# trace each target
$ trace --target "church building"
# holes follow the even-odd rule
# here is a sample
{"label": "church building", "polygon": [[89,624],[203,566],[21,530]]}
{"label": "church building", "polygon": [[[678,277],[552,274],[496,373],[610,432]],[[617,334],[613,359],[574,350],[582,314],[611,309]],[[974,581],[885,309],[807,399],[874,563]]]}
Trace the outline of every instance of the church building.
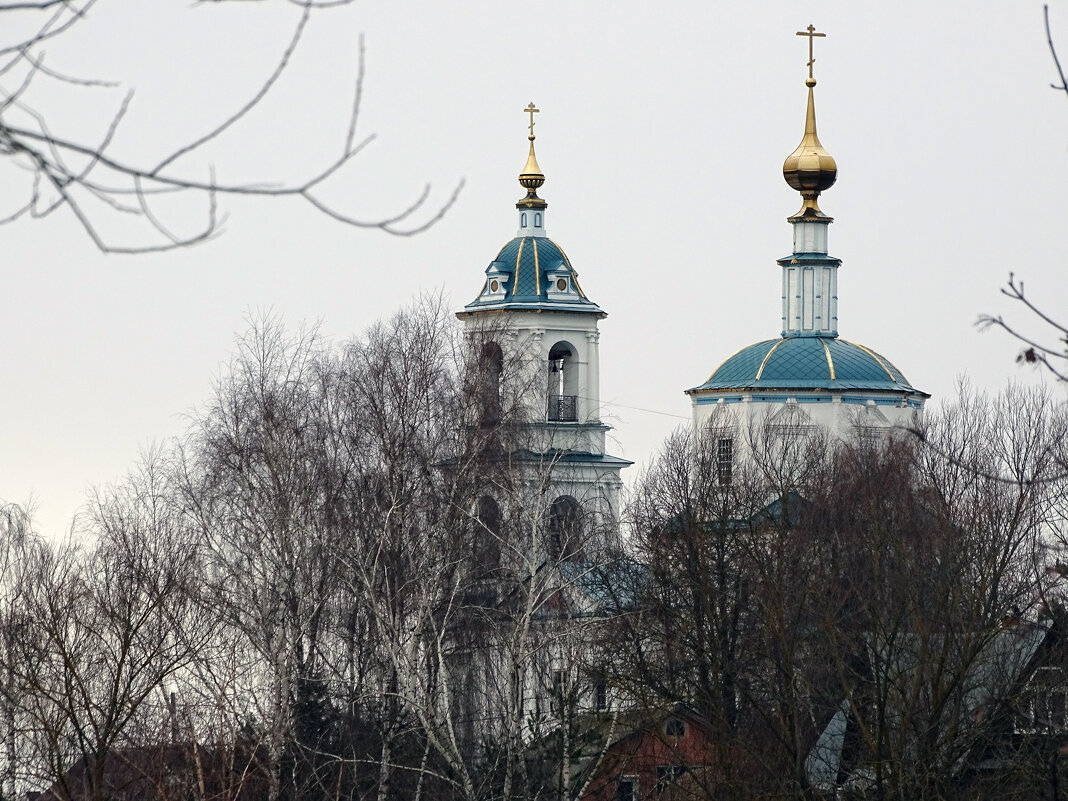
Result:
{"label": "church building", "polygon": [[[625,698],[612,701],[589,658],[590,632],[613,611],[583,579],[604,565],[604,547],[619,543],[621,471],[632,462],[608,454],[600,401],[599,322],[607,315],[583,290],[578,273],[564,249],[547,235],[547,202],[537,194],[546,181],[535,155],[534,103],[527,106],[529,151],[519,182],[526,194],[516,203],[518,231],[489,262],[477,296],[458,312],[474,380],[477,415],[468,425],[489,434],[495,449],[473,519],[476,528],[497,541],[493,570],[503,589],[480,608],[502,610],[521,595],[528,599],[529,627],[504,630],[493,613],[482,615],[471,629],[477,632],[450,668],[473,721],[512,718],[512,733],[532,741],[559,727],[567,715],[626,704]],[[704,383],[689,390],[695,429],[712,429],[721,484],[730,483],[731,464],[746,451],[753,430],[793,436],[822,432],[845,439],[858,434],[880,440],[896,426],[910,425],[930,395],[912,386],[892,361],[865,346],[838,337],[838,259],[829,254],[828,233],[832,218],[822,211],[817,200],[836,180],[838,166],[817,137],[811,50],[814,29],[810,25],[806,115],[803,140],[782,166],[785,180],[801,195],[801,208],[787,220],[793,228],[793,253],[778,260],[782,275],[780,335],[745,347],[719,365]],[[473,665],[479,651],[485,664]]]}
{"label": "church building", "polygon": [[[828,231],[833,219],[819,208],[818,197],[836,182],[837,163],[820,142],[816,128],[812,47],[813,37],[823,36],[808,26],[809,47],[807,107],[803,139],[783,165],[784,178],[801,196],[801,208],[787,219],[793,229],[793,253],[778,260],[782,275],[781,308],[781,333],[738,350],[715,368],[705,382],[690,389],[694,426],[722,427],[725,410],[733,412],[734,430],[742,435],[753,427],[802,433],[819,429],[844,439],[858,433],[878,439],[895,426],[909,425],[930,394],[914,388],[892,361],[869,347],[839,337],[838,271],[842,261],[829,254]],[[718,443],[719,457],[726,467],[734,453],[734,437],[724,434]]]}

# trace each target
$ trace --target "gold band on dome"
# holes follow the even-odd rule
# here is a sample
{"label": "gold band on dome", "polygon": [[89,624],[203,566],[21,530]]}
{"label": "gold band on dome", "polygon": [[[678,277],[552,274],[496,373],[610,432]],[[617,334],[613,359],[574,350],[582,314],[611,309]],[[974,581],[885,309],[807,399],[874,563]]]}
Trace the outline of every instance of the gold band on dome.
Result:
{"label": "gold band on dome", "polygon": [[513,296],[515,296],[517,291],[519,282],[518,281],[521,261],[521,257],[526,240],[526,238],[522,239],[517,253],[515,271],[514,277]]}
{"label": "gold band on dome", "polygon": [[833,359],[827,344],[821,337],[820,342],[824,350],[829,370],[830,381],[836,380]]}
{"label": "gold band on dome", "polygon": [[706,380],[706,383],[714,378],[716,372],[732,359],[743,351],[755,346],[774,341],[772,340],[765,340],[752,345],[748,345],[738,349],[719,364],[712,372]]}
{"label": "gold band on dome", "polygon": [[588,300],[588,299],[581,287],[578,280],[576,273],[572,272],[571,279],[572,277],[572,282],[576,289],[578,293],[583,299]]}
{"label": "gold band on dome", "polygon": [[562,248],[554,241],[546,237],[547,240],[555,246],[560,253],[563,258],[564,262],[568,267],[573,269],[571,264],[566,254]]}
{"label": "gold band on dome", "polygon": [[888,367],[880,356],[868,348],[862,345],[842,339],[840,341],[853,346],[863,351],[873,358],[888,375],[894,383],[898,383],[898,379]]}
{"label": "gold band on dome", "polygon": [[536,289],[535,294],[540,296],[540,267],[536,237],[531,239],[534,256],[534,262]]}
{"label": "gold band on dome", "polygon": [[764,368],[767,362],[776,349],[788,340],[784,338],[778,341],[767,353],[761,363],[754,380],[760,380]]}

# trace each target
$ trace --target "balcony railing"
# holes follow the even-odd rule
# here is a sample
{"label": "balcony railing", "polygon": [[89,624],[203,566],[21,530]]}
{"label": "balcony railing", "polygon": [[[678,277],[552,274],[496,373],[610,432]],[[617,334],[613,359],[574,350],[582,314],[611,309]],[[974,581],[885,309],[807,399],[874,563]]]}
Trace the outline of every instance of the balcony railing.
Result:
{"label": "balcony railing", "polygon": [[549,397],[548,412],[548,420],[552,422],[573,422],[577,421],[577,396],[571,395],[555,395]]}

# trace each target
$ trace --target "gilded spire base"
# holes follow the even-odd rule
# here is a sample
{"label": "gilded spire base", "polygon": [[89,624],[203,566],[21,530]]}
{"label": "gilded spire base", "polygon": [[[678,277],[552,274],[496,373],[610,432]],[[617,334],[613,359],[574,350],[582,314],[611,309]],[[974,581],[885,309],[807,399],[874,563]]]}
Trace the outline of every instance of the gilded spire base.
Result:
{"label": "gilded spire base", "polygon": [[534,192],[516,202],[516,209],[546,209],[548,205],[546,201],[537,196]]}
{"label": "gilded spire base", "polygon": [[817,201],[818,193],[802,193],[803,201],[802,207],[793,215],[786,220],[791,223],[806,221],[828,223],[833,222],[834,218],[825,214],[819,209]]}
{"label": "gilded spire base", "polygon": [[545,209],[548,203],[537,195],[537,190],[545,183],[545,178],[536,159],[534,147],[534,136],[532,132],[528,137],[530,143],[527,161],[518,179],[521,186],[528,191],[526,197],[519,200],[516,205],[517,209],[529,208],[538,209]]}

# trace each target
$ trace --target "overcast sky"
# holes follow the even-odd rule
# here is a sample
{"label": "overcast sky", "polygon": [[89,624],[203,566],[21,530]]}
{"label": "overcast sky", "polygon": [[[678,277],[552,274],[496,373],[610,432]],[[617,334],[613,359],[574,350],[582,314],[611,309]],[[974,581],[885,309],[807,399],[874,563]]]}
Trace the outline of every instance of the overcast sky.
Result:
{"label": "overcast sky", "polygon": [[[1012,270],[1051,311],[1068,319],[1064,270],[1065,188],[1068,184],[1068,98],[1048,88],[1055,78],[1038,2],[633,2],[629,0],[447,3],[361,0],[316,14],[292,68],[269,101],[228,138],[182,168],[201,178],[210,159],[222,180],[293,180],[328,163],[343,141],[361,33],[366,41],[366,69],[359,131],[378,139],[328,187],[337,207],[363,217],[394,214],[431,182],[430,205],[444,202],[461,179],[467,184],[443,222],[411,240],[341,226],[291,201],[223,201],[229,214],[222,237],[193,248],[156,256],[102,256],[66,212],[0,227],[3,261],[0,433],[0,499],[36,503],[39,529],[52,536],[62,535],[91,487],[119,479],[145,446],[182,432],[190,412],[206,400],[249,316],[270,309],[289,326],[318,320],[329,337],[342,340],[425,292],[443,292],[457,309],[478,293],[486,265],[515,231],[516,177],[526,158],[524,105],[534,100],[549,235],[567,251],[589,296],[610,314],[602,324],[601,396],[609,402],[614,454],[641,462],[690,411],[684,390],[699,384],[731,352],[780,332],[779,258],[792,250],[788,217],[800,203],[781,178],[781,164],[803,135],[806,41],[794,34],[812,22],[828,36],[816,42],[817,114],[821,141],[838,162],[838,182],[819,202],[833,218],[829,251],[844,261],[839,276],[840,334],[886,355],[937,404],[963,375],[979,388],[997,392],[1009,379],[1038,380],[1013,362],[1017,348],[1003,334],[976,332],[980,311],[1026,318],[998,293]],[[127,88],[136,94],[111,151],[131,161],[150,161],[197,135],[242,103],[273,66],[296,20],[292,4],[99,1],[88,20],[48,46],[48,66],[81,77],[118,81],[119,90],[57,89],[40,80],[24,99],[45,114],[56,134],[90,143],[99,140]],[[6,160],[0,164],[0,217],[24,201],[27,176]],[[202,222],[202,206],[172,208],[171,224],[190,233]],[[1068,60],[1068,3],[1053,3],[1054,31]],[[140,242],[138,225],[102,222],[115,241]]]}

